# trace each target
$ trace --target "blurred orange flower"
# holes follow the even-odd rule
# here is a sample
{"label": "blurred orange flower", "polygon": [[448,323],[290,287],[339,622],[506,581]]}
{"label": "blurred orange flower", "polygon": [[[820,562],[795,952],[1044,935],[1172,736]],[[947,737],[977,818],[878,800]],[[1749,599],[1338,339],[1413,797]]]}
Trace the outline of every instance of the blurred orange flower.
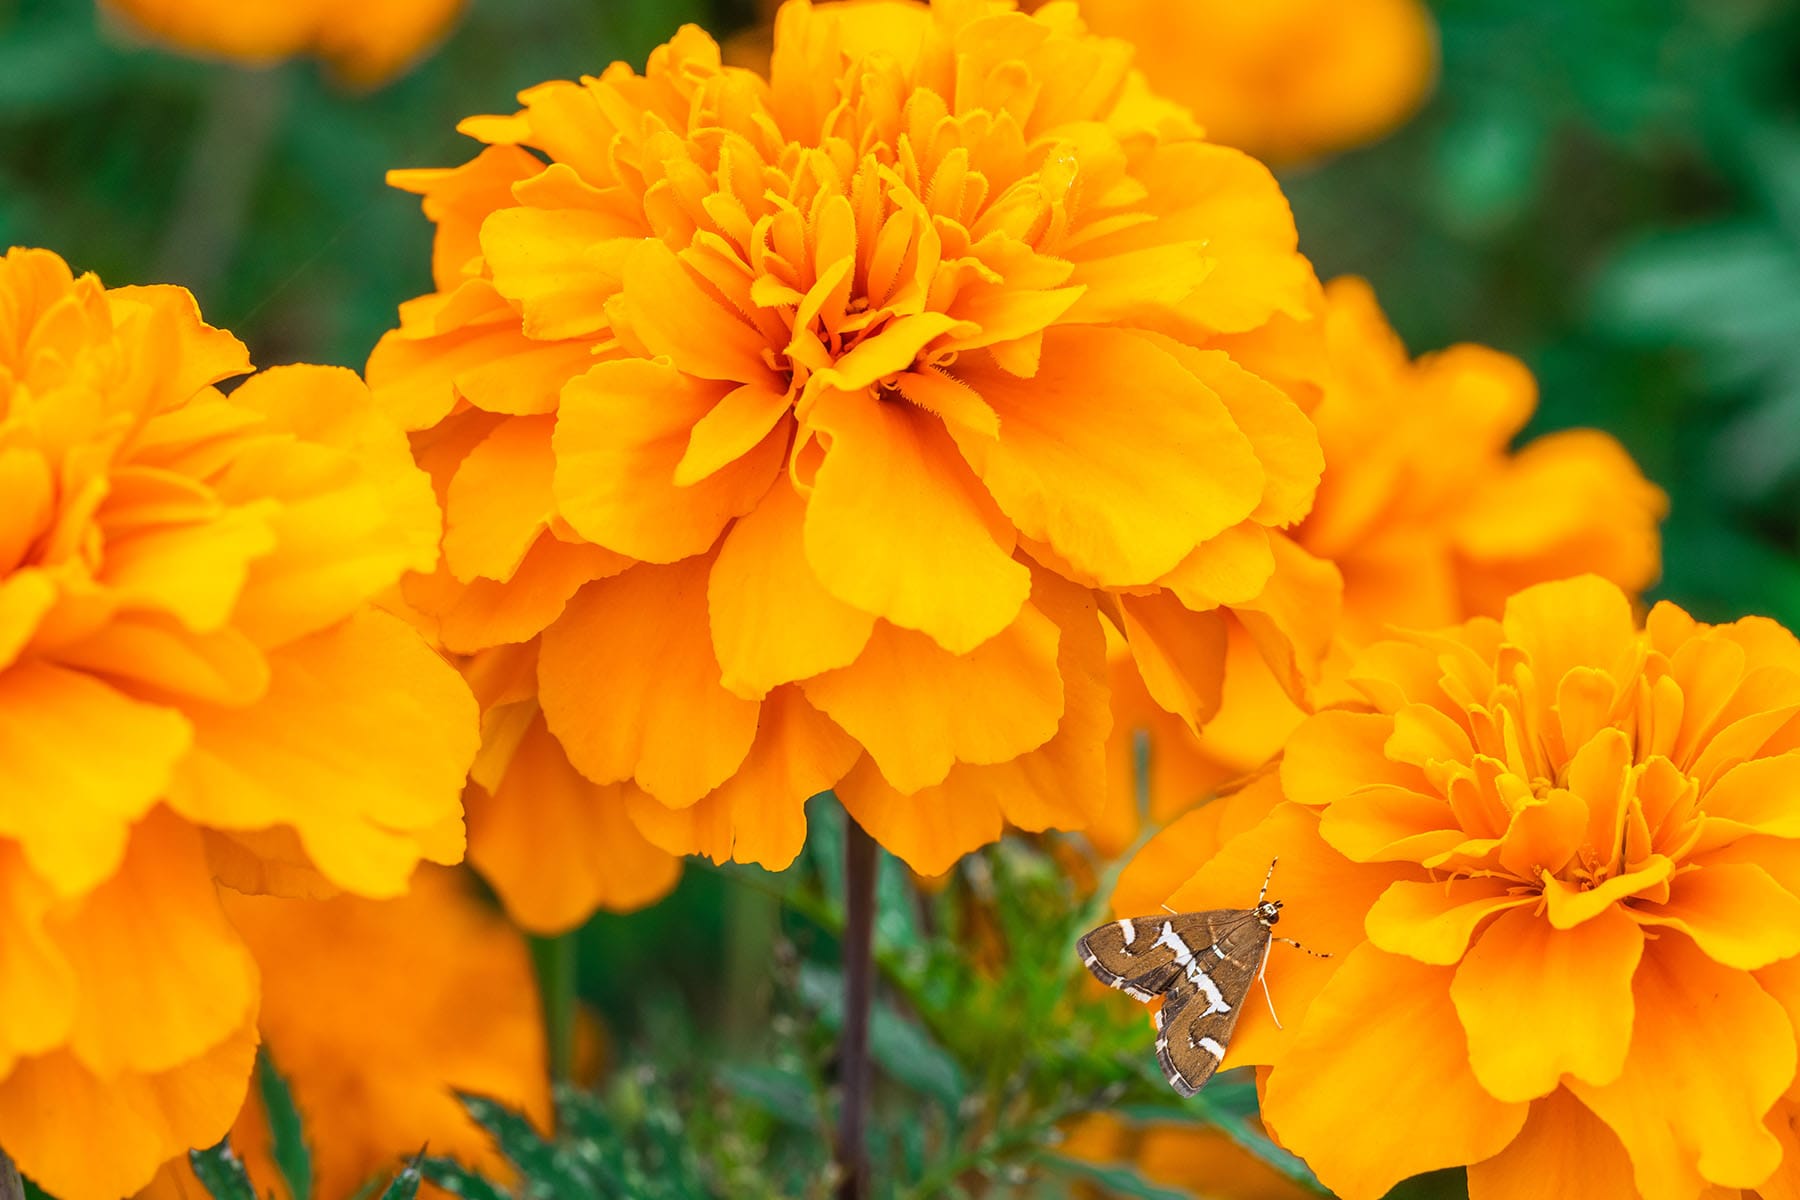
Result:
{"label": "blurred orange flower", "polygon": [[[454,653],[535,642],[515,709],[488,736],[525,739],[597,787],[573,803],[623,805],[647,839],[666,850],[786,866],[804,840],[803,800],[833,786],[856,820],[921,872],[936,873],[1012,825],[1080,827],[1098,806],[1108,717],[1102,621],[1115,624],[1158,701],[1195,725],[1215,707],[1227,609],[1252,626],[1289,683],[1314,666],[1329,637],[1338,578],[1279,532],[1309,507],[1321,461],[1309,420],[1317,288],[1277,185],[1253,159],[1200,140],[1182,113],[1148,96],[1123,44],[1089,37],[1066,5],[1029,17],[987,0],[821,6],[797,1],[781,11],[769,78],[721,65],[718,46],[692,26],[652,54],[643,77],[617,63],[597,77],[529,89],[521,113],[463,122],[488,148],[461,168],[395,173],[437,224],[434,294],[409,302],[368,365],[377,395],[407,426],[447,505],[443,568],[408,589]],[[473,854],[497,864],[478,828]]]}
{"label": "blurred orange flower", "polygon": [[[1286,1178],[1234,1142],[1223,1130],[1187,1123],[1155,1121],[1129,1124],[1109,1115],[1097,1114],[1083,1118],[1072,1126],[1058,1150],[1071,1158],[1094,1163],[1129,1163],[1150,1183],[1178,1188],[1208,1200],[1317,1200],[1317,1193]],[[1077,1195],[1115,1195],[1102,1187],[1091,1186]]]}
{"label": "blurred orange flower", "polygon": [[[1628,596],[1612,583],[1589,576],[1531,587],[1508,601],[1503,616],[1375,644],[1351,675],[1362,703],[1310,716],[1291,738],[1279,772],[1284,796],[1168,897],[1184,910],[1244,904],[1278,854],[1274,893],[1285,901],[1282,931],[1335,958],[1273,953],[1266,974],[1284,1030],[1255,1005],[1243,1014],[1225,1066],[1258,1065],[1267,1126],[1345,1200],[1373,1199],[1410,1174],[1467,1163],[1472,1200],[1572,1194],[1691,1200],[1737,1188],[1790,1197],[1800,1179],[1795,1024],[1800,1014],[1800,640],[1766,619],[1707,626],[1665,602],[1637,629]],[[1204,835],[1190,848],[1170,831],[1146,848],[1143,881],[1207,852]],[[1380,1076],[1386,1117],[1344,1137],[1344,1117]]]}
{"label": "blurred orange flower", "polygon": [[[1354,652],[1391,628],[1429,628],[1499,613],[1507,594],[1534,583],[1592,571],[1635,593],[1652,584],[1660,571],[1659,523],[1668,503],[1611,435],[1590,429],[1546,434],[1513,453],[1508,448],[1536,410],[1536,381],[1518,360],[1485,347],[1463,344],[1411,361],[1363,280],[1343,277],[1326,288],[1331,373],[1314,417],[1327,464],[1313,510],[1293,534],[1304,549],[1335,564],[1343,576],[1343,617],[1317,698],[1325,702],[1348,694],[1342,679]],[[1123,853],[1138,833],[1136,738],[1147,738],[1149,810],[1154,823],[1163,823],[1275,755],[1305,714],[1261,665],[1250,639],[1237,632],[1227,644],[1224,695],[1218,716],[1196,737],[1151,702],[1122,654],[1114,654],[1115,732],[1109,750],[1109,804],[1089,835],[1106,854]]]}
{"label": "blurred orange flower", "polygon": [[[347,1200],[425,1145],[433,1156],[449,1156],[499,1181],[510,1171],[488,1136],[468,1117],[454,1094],[460,1091],[494,1098],[549,1130],[551,1113],[544,1035],[532,961],[523,937],[497,912],[470,892],[469,878],[456,870],[421,869],[409,895],[388,902],[346,897],[315,901],[227,895],[227,908],[264,972],[261,1030],[271,1059],[290,1087],[310,1153],[314,1200]],[[272,1157],[266,1111],[254,1096],[232,1128],[231,1137],[261,1195],[291,1196]],[[167,1167],[142,1200],[202,1197],[185,1162]]]}
{"label": "blurred orange flower", "polygon": [[[212,384],[249,369],[242,344],[201,322],[190,295],[176,288],[105,288],[46,251],[13,250],[0,260],[0,1142],[24,1172],[64,1200],[104,1200],[136,1190],[166,1158],[220,1137],[242,1103],[254,1048],[259,984],[256,963],[219,904],[215,881],[245,890],[398,895],[419,860],[456,861],[464,849],[458,790],[477,743],[469,691],[402,621],[365,606],[407,570],[430,569],[439,518],[426,480],[353,373],[309,366],[269,370],[224,396]],[[97,1129],[107,1131],[105,1154],[91,1152]]]}
{"label": "blurred orange flower", "polygon": [[465,0],[101,0],[137,30],[183,51],[259,65],[310,53],[326,61],[347,83],[374,87],[401,73],[452,27]]}
{"label": "blurred orange flower", "polygon": [[1136,63],[1156,91],[1188,107],[1212,140],[1282,163],[1352,148],[1383,136],[1409,118],[1426,98],[1436,71],[1436,30],[1422,0],[1191,0],[1080,0],[1080,12],[1094,32],[1128,40],[1136,50]]}

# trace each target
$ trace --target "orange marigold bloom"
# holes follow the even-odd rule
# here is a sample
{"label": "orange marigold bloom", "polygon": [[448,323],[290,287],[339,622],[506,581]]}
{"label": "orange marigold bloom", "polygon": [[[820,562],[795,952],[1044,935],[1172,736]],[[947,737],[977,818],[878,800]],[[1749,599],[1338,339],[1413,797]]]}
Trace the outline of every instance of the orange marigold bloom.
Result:
{"label": "orange marigold bloom", "polygon": [[488,148],[462,168],[396,173],[437,223],[434,294],[409,303],[368,364],[376,394],[409,426],[447,505],[444,567],[409,591],[458,654],[534,642],[533,708],[506,729],[537,729],[596,790],[586,802],[622,808],[663,849],[785,866],[804,840],[803,799],[833,786],[856,819],[920,871],[937,872],[1013,825],[1080,827],[1099,801],[1108,717],[1102,618],[1117,624],[1159,701],[1195,724],[1214,707],[1227,610],[1252,627],[1286,675],[1309,669],[1328,639],[1337,576],[1278,532],[1307,511],[1322,464],[1305,410],[1316,286],[1276,182],[1251,158],[1201,140],[1182,113],[1148,96],[1123,44],[1089,36],[1066,3],[1028,17],[986,0],[811,5],[798,0],[781,11],[769,77],[721,65],[718,46],[692,26],[652,54],[642,77],[624,66],[526,91],[523,112],[463,122]]}
{"label": "orange marigold bloom", "polygon": [[[46,251],[13,250],[0,260],[0,1142],[25,1172],[64,1200],[102,1200],[135,1191],[167,1158],[220,1137],[242,1103],[254,1048],[259,971],[217,899],[216,880],[240,889],[399,894],[420,858],[454,862],[462,854],[459,779],[476,748],[475,712],[465,685],[401,620],[366,608],[370,597],[435,560],[438,516],[426,478],[352,372],[296,366],[260,373],[225,397],[213,384],[249,369],[242,344],[201,322],[190,295],[176,288],[105,288]],[[92,1153],[94,1130],[107,1130],[105,1154]]]}
{"label": "orange marigold bloom", "polygon": [[[1430,628],[1499,613],[1507,595],[1531,584],[1589,571],[1635,593],[1652,584],[1660,571],[1659,523],[1668,502],[1612,436],[1592,429],[1546,434],[1514,452],[1508,448],[1536,411],[1537,389],[1529,370],[1513,357],[1469,343],[1411,360],[1364,280],[1342,277],[1325,288],[1330,369],[1323,398],[1313,413],[1327,464],[1314,508],[1293,536],[1308,552],[1334,563],[1343,575],[1343,614],[1318,698],[1324,703],[1347,694],[1342,678],[1355,652],[1391,627]],[[1227,643],[1224,695],[1219,714],[1197,737],[1148,699],[1124,656],[1114,654],[1115,734],[1109,749],[1108,811],[1089,834],[1106,854],[1122,853],[1137,834],[1135,738],[1148,736],[1150,816],[1160,824],[1276,754],[1305,714],[1260,663],[1254,646],[1239,633]]]}
{"label": "orange marigold bloom", "polygon": [[[1125,1123],[1107,1114],[1093,1114],[1072,1124],[1058,1152],[1074,1159],[1102,1164],[1128,1163],[1151,1183],[1182,1189],[1183,1193],[1215,1200],[1317,1200],[1317,1192],[1291,1181],[1251,1154],[1221,1129],[1174,1122]],[[1075,1195],[1109,1197],[1121,1194],[1096,1185],[1078,1187]]]}
{"label": "orange marigold bloom", "polygon": [[[544,1033],[532,959],[523,938],[498,912],[471,892],[467,875],[447,868],[421,869],[408,895],[386,902],[346,896],[320,901],[227,895],[227,908],[263,971],[261,1029],[268,1052],[291,1090],[311,1156],[313,1196],[326,1200],[355,1196],[372,1178],[384,1178],[423,1145],[501,1181],[510,1170],[488,1135],[469,1118],[454,1093],[469,1092],[498,1100],[548,1130],[551,1112]],[[266,1111],[254,1096],[230,1131],[233,1148],[243,1157],[259,1195],[291,1196],[272,1157]],[[166,1167],[144,1200],[204,1199],[185,1162]]]}
{"label": "orange marigold bloom", "polygon": [[[1362,703],[1310,716],[1291,738],[1278,775],[1282,796],[1259,784],[1230,803],[1255,824],[1228,842],[1168,899],[1187,910],[1245,904],[1275,856],[1284,931],[1333,959],[1274,951],[1266,971],[1283,1030],[1256,1004],[1245,1011],[1224,1065],[1258,1065],[1266,1124],[1346,1200],[1373,1199],[1410,1174],[1467,1163],[1472,1200],[1568,1195],[1690,1200],[1736,1188],[1789,1197],[1800,1182],[1795,1031],[1800,995],[1800,640],[1764,618],[1710,627],[1663,602],[1638,629],[1625,592],[1591,575],[1532,587],[1510,598],[1503,615],[1373,645],[1351,676]],[[1205,831],[1189,845],[1173,829],[1146,848],[1137,887],[1205,854]],[[1344,1137],[1344,1119],[1381,1077],[1385,1116]]]}
{"label": "orange marigold bloom", "polygon": [[1187,0],[1079,0],[1082,15],[1096,32],[1130,40],[1152,88],[1189,108],[1212,139],[1273,161],[1288,162],[1352,148],[1383,136],[1411,117],[1428,95],[1436,70],[1436,30],[1422,0]]}
{"label": "orange marigold bloom", "polygon": [[326,61],[347,83],[374,87],[401,73],[448,32],[464,7],[461,0],[105,0],[101,1],[137,30],[183,51],[256,65],[312,54]]}

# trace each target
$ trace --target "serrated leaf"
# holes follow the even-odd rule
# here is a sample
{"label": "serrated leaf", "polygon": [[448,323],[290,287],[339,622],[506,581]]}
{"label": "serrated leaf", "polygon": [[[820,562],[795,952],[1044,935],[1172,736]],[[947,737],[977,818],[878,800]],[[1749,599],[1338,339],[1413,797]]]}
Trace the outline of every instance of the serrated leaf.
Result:
{"label": "serrated leaf", "polygon": [[1056,1173],[1100,1186],[1110,1195],[1133,1200],[1195,1200],[1192,1193],[1160,1186],[1146,1179],[1133,1168],[1116,1164],[1095,1164],[1051,1154],[1043,1154],[1037,1159],[1040,1165]]}
{"label": "serrated leaf", "polygon": [[421,1181],[421,1155],[415,1155],[394,1177],[381,1193],[380,1200],[415,1200]]}
{"label": "serrated leaf", "polygon": [[256,1080],[271,1134],[270,1154],[288,1185],[289,1195],[309,1198],[312,1194],[312,1168],[310,1151],[304,1140],[303,1122],[286,1081],[270,1058],[266,1045],[259,1050]]}
{"label": "serrated leaf", "polygon": [[424,1180],[449,1193],[470,1200],[510,1200],[507,1192],[478,1173],[452,1160],[444,1158],[425,1158],[419,1161],[419,1170]]}
{"label": "serrated leaf", "polygon": [[208,1149],[189,1150],[189,1160],[196,1177],[212,1200],[258,1200],[242,1160],[234,1153],[227,1139]]}
{"label": "serrated leaf", "polygon": [[599,1182],[593,1176],[591,1161],[582,1161],[586,1156],[563,1154],[555,1144],[545,1140],[524,1116],[489,1098],[466,1093],[457,1094],[472,1119],[492,1136],[497,1148],[521,1173],[521,1194],[556,1198],[560,1200],[587,1200],[600,1193]]}

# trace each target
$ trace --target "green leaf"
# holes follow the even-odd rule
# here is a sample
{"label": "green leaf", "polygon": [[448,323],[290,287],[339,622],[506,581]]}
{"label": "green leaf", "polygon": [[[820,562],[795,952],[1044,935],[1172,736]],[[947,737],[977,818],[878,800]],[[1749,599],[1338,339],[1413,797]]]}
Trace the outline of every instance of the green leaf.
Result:
{"label": "green leaf", "polygon": [[1462,1167],[1428,1173],[1404,1181],[1388,1192],[1384,1200],[1465,1200],[1468,1195],[1466,1172]]}
{"label": "green leaf", "polygon": [[1134,1200],[1194,1200],[1192,1193],[1160,1186],[1149,1181],[1132,1168],[1116,1164],[1105,1165],[1089,1163],[1052,1154],[1042,1154],[1037,1160],[1040,1165],[1056,1173],[1097,1185],[1113,1196]]}
{"label": "green leaf", "polygon": [[421,1155],[416,1155],[398,1172],[381,1194],[380,1200],[415,1200],[421,1181]]}
{"label": "green leaf", "polygon": [[[914,1091],[928,1095],[955,1110],[968,1088],[961,1069],[953,1058],[927,1036],[919,1026],[902,1018],[886,1004],[876,1001],[870,1019],[870,1055],[889,1077]],[[823,1024],[834,1031],[842,1027],[843,1016],[843,982],[841,972],[810,963],[801,965],[799,987],[802,1002],[815,1011]]]}
{"label": "green leaf", "polygon": [[817,1129],[820,1113],[818,1099],[808,1079],[802,1075],[775,1067],[727,1064],[719,1069],[715,1077],[721,1086],[786,1124],[801,1129]]}
{"label": "green leaf", "polygon": [[310,1151],[303,1138],[303,1123],[286,1081],[271,1060],[266,1045],[258,1052],[257,1085],[266,1112],[271,1133],[271,1155],[287,1184],[291,1196],[309,1198],[312,1194],[312,1169]]}
{"label": "green leaf", "polygon": [[189,1150],[189,1160],[197,1179],[213,1200],[257,1200],[256,1193],[242,1161],[235,1153],[226,1139],[211,1148],[203,1150]]}
{"label": "green leaf", "polygon": [[420,1173],[425,1180],[453,1195],[472,1200],[509,1200],[508,1193],[481,1175],[452,1160],[444,1158],[423,1158],[418,1163]]}

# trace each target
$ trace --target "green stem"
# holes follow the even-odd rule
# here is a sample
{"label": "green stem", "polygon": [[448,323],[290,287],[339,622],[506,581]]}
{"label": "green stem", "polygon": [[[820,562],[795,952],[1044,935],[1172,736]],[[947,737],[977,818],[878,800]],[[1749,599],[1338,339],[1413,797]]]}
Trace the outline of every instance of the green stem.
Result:
{"label": "green stem", "polygon": [[840,1038],[839,1071],[842,1095],[837,1138],[837,1159],[842,1171],[837,1200],[866,1200],[870,1195],[870,1167],[867,1143],[867,1119],[872,1078],[868,1039],[874,976],[873,932],[877,859],[875,841],[853,820],[846,822],[845,861],[846,916],[842,944],[845,995],[844,1018]]}
{"label": "green stem", "polygon": [[544,1012],[549,1072],[554,1083],[569,1083],[573,1078],[575,1062],[578,948],[579,928],[555,937],[532,939]]}

